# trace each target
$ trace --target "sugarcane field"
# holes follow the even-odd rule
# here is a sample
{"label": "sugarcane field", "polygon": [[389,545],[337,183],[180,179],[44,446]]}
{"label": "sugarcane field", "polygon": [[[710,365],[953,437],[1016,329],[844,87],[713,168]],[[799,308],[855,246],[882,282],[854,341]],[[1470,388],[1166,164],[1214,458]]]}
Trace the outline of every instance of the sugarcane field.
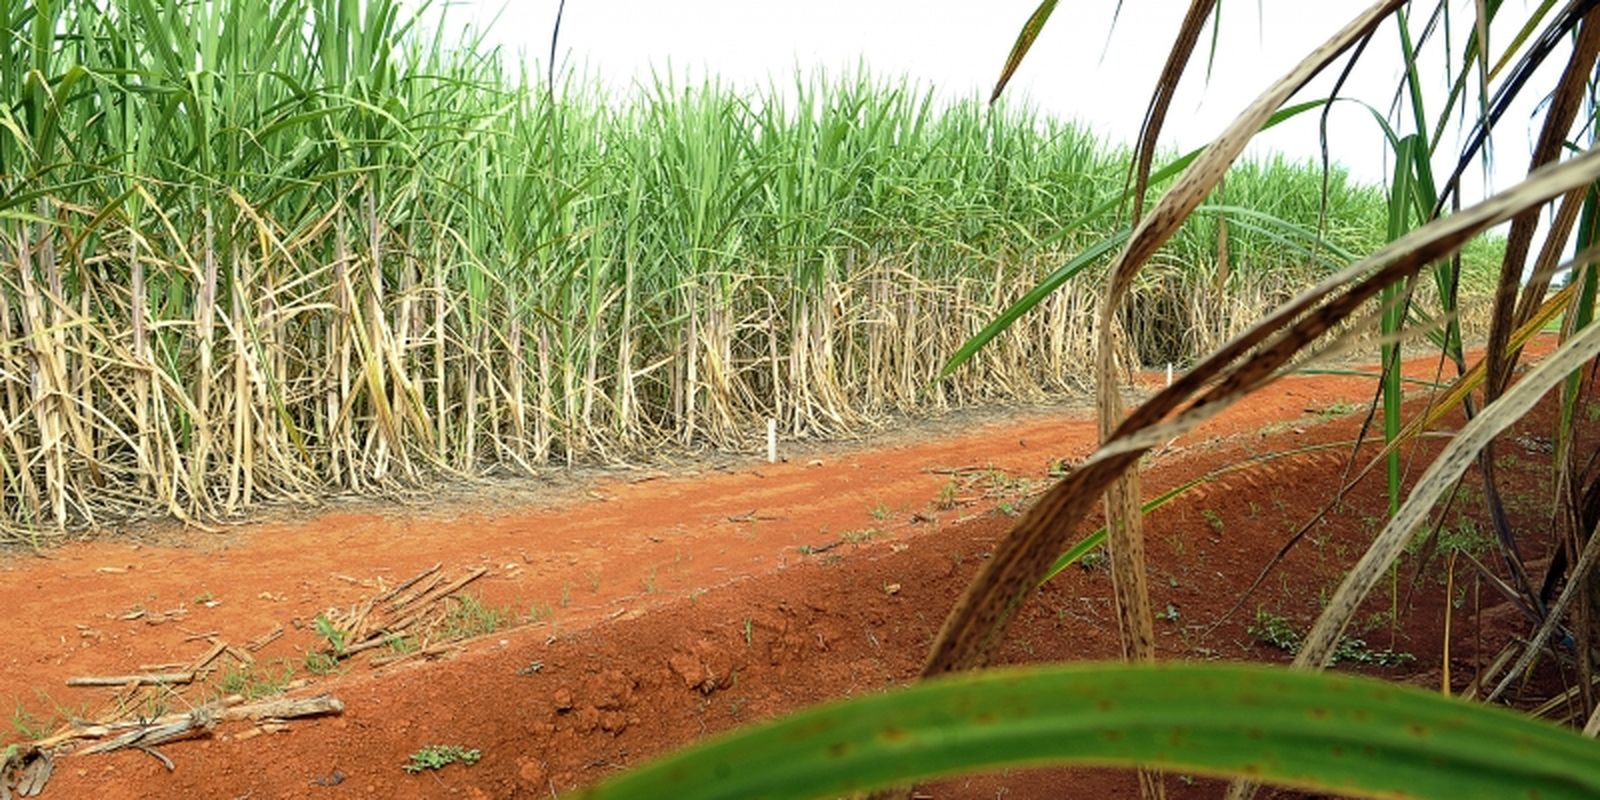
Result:
{"label": "sugarcane field", "polygon": [[723,0],[5,0],[0,55],[0,608],[10,633],[0,651],[0,798],[1045,798],[1600,798],[1600,325],[1600,152],[1600,3],[1347,2],[1226,7],[1216,1],[754,4]]}

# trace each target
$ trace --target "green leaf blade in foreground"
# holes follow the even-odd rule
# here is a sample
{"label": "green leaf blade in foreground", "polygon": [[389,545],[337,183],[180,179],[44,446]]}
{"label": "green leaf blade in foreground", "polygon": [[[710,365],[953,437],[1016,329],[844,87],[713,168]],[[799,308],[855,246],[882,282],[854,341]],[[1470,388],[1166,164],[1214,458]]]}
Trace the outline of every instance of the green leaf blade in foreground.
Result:
{"label": "green leaf blade in foreground", "polygon": [[734,733],[652,762],[579,795],[594,800],[633,798],[802,798],[830,796],[945,775],[1010,767],[1056,765],[1144,766],[1222,777],[1245,777],[1269,783],[1359,796],[1437,798],[1592,798],[1600,795],[1600,742],[1512,713],[1362,677],[1236,664],[1169,663],[1153,665],[1069,665],[968,673],[806,710]]}

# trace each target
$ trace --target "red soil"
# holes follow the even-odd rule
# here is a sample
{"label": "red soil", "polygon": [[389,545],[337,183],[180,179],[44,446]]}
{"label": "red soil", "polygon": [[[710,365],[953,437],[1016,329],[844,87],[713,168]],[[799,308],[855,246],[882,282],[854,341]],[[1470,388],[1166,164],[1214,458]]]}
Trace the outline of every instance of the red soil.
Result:
{"label": "red soil", "polygon": [[[145,665],[193,660],[218,640],[240,645],[282,624],[289,632],[256,655],[263,663],[285,658],[305,678],[301,655],[321,644],[309,624],[323,609],[347,607],[440,561],[448,573],[490,568],[468,591],[542,619],[478,638],[446,660],[370,668],[362,655],[295,695],[329,690],[347,704],[341,716],[294,722],[285,732],[255,736],[246,723],[223,723],[208,737],[164,745],[175,772],[140,751],[60,757],[45,797],[545,797],[595,781],[694,739],[824,700],[903,682],[913,677],[945,612],[1011,521],[1005,512],[1032,488],[1043,488],[1051,462],[1091,452],[1095,426],[1085,413],[1031,412],[954,433],[897,435],[892,442],[696,473],[609,478],[546,493],[544,502],[481,509],[452,502],[418,510],[340,511],[215,534],[169,532],[160,537],[103,539],[1,560],[0,600],[13,632],[1,657],[0,698],[37,719],[102,709],[113,690],[64,688],[68,676],[130,673]],[[1346,507],[1317,526],[1232,617],[1213,628],[1295,528],[1321,507],[1344,473],[1349,449],[1335,448],[1231,475],[1160,509],[1149,517],[1149,570],[1161,644],[1168,658],[1285,659],[1246,631],[1261,607],[1304,627],[1383,517],[1382,477],[1361,484]],[[1253,454],[1352,438],[1375,385],[1367,377],[1292,377],[1244,402],[1153,459],[1144,485],[1149,494]],[[1024,607],[999,658],[1006,663],[1115,658],[1119,652],[1108,572],[1091,566],[1067,570]],[[1374,619],[1360,635],[1372,645],[1415,655],[1404,667],[1363,669],[1396,680],[1438,686],[1443,638],[1443,571],[1434,563],[1397,628]],[[1137,796],[1130,774],[1097,770],[1037,770],[949,780],[923,789],[933,797]],[[1484,592],[1455,611],[1449,652],[1456,689],[1521,626]],[[1531,530],[1549,509],[1548,463],[1533,445],[1502,444],[1516,492],[1512,522]],[[413,776],[400,769],[411,752],[430,743],[480,748],[481,762]],[[186,612],[161,624],[121,616],[136,609]],[[1197,796],[1207,784],[1170,776],[1175,796]],[[1549,430],[1547,408],[1522,423],[1531,436]],[[1410,365],[1412,374],[1431,376],[1432,360]],[[1391,607],[1387,595],[1369,603],[1376,614]]]}

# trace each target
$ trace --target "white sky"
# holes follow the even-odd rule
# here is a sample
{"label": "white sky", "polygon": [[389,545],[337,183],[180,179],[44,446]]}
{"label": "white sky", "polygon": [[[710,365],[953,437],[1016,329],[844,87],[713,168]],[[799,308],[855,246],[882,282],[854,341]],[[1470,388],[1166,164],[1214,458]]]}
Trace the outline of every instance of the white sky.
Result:
{"label": "white sky", "polygon": [[[810,0],[800,3],[765,0],[568,0],[561,31],[557,66],[579,68],[620,92],[650,79],[652,67],[698,76],[709,74],[744,87],[787,82],[798,68],[838,71],[863,63],[879,77],[909,76],[952,97],[987,96],[1014,38],[1038,0]],[[1052,115],[1082,121],[1103,138],[1129,143],[1135,136],[1152,87],[1187,5],[1187,0],[1130,0],[1113,26],[1116,0],[1068,0],[1060,5],[1008,90]],[[1204,70],[1210,32],[1201,41],[1199,60],[1183,81],[1161,138],[1164,148],[1186,149],[1203,145],[1270,83],[1369,4],[1363,0],[1260,0],[1254,3],[1224,2],[1221,34],[1211,75]],[[487,40],[542,64],[547,54],[558,0],[454,0],[448,11],[453,26],[489,27]],[[1367,111],[1354,104],[1339,104],[1330,119],[1330,154],[1363,180],[1383,181],[1388,171],[1381,135]],[[1399,76],[1397,25],[1387,22],[1344,91],[1387,111]],[[1529,129],[1535,97],[1507,116],[1494,140],[1496,165],[1490,184],[1503,190],[1525,166],[1535,132]],[[1278,151],[1296,157],[1315,157],[1318,151],[1316,114],[1308,114],[1259,138],[1251,153]],[[1455,0],[1454,46],[1459,50],[1472,16],[1472,0]],[[1300,99],[1325,95],[1336,68],[1313,84]],[[1491,35],[1491,52],[1497,55],[1511,36],[1497,28]],[[1525,0],[1509,0],[1501,16],[1518,17]],[[1429,90],[1435,104],[1445,97],[1443,76]],[[1475,175],[1465,188],[1466,200],[1480,195]],[[1436,171],[1453,167],[1453,156],[1439,155]],[[1557,69],[1566,58],[1562,51],[1546,66]]]}

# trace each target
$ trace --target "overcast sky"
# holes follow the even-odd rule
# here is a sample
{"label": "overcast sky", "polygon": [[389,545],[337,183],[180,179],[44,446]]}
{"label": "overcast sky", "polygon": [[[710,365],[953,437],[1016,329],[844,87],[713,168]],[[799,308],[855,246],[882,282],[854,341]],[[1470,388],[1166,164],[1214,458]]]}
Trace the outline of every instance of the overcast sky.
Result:
{"label": "overcast sky", "polygon": [[[810,0],[800,3],[765,0],[568,0],[558,48],[558,65],[584,70],[619,92],[649,78],[653,67],[697,76],[711,74],[738,85],[759,86],[771,78],[787,81],[797,68],[839,70],[863,63],[879,77],[909,76],[951,97],[986,96],[1020,27],[1038,0]],[[1151,89],[1187,5],[1186,0],[1135,0],[1123,3],[1121,18],[1113,22],[1116,0],[1062,2],[1008,91],[1053,115],[1083,121],[1104,138],[1127,142],[1135,137]],[[1369,4],[1347,0],[1259,0],[1253,3],[1225,2],[1215,61],[1208,76],[1204,63],[1210,34],[1201,43],[1200,63],[1184,79],[1162,136],[1163,146],[1185,149],[1203,145],[1270,83]],[[558,0],[457,0],[450,6],[451,24],[486,28],[489,41],[544,63]],[[1354,104],[1340,104],[1331,117],[1330,142],[1333,157],[1364,180],[1382,181],[1387,173],[1381,134],[1367,111]],[[1400,75],[1397,25],[1387,22],[1344,91],[1387,110]],[[1525,165],[1533,136],[1527,124],[1534,110],[1532,101],[1513,112],[1495,138],[1496,170],[1490,181],[1502,190]],[[1251,152],[1280,151],[1295,157],[1314,157],[1318,149],[1315,115],[1305,115],[1300,123],[1282,126],[1258,139]],[[1471,20],[1472,0],[1456,0],[1458,26]],[[1303,98],[1327,94],[1331,72],[1307,89]],[[1491,33],[1491,52],[1499,53],[1510,34]],[[1515,16],[1525,0],[1509,0],[1502,16]],[[1443,102],[1443,76],[1433,88],[1434,102]],[[1564,52],[1551,60],[1554,69],[1565,59]],[[1454,30],[1458,49],[1466,31]]]}

